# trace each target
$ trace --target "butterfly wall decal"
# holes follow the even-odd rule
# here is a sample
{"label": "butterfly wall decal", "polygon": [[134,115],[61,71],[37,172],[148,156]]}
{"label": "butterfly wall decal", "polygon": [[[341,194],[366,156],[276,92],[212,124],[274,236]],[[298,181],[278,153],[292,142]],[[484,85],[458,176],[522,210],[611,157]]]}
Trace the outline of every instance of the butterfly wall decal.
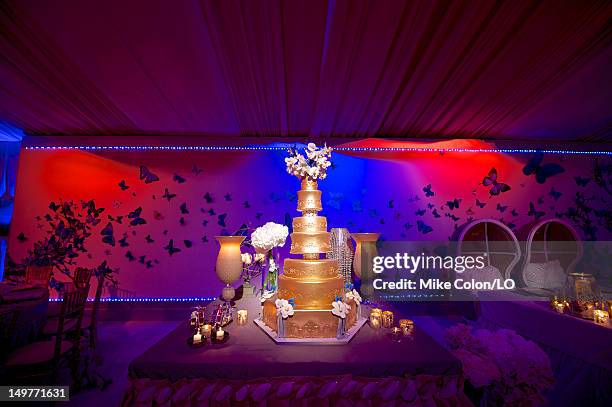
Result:
{"label": "butterfly wall decal", "polygon": [[417,220],[417,230],[423,234],[427,234],[433,231],[433,228],[430,226],[426,224],[421,220]]}
{"label": "butterfly wall decal", "polygon": [[192,167],[191,171],[194,175],[198,176],[199,175],[204,171],[196,165],[194,164]]}
{"label": "butterfly wall decal", "polygon": [[504,192],[511,190],[511,188],[508,184],[504,183],[498,182],[498,174],[496,168],[493,167],[483,179],[482,184],[486,187],[492,186],[489,191],[490,196],[496,196]]}
{"label": "butterfly wall decal", "polygon": [[125,254],[125,257],[131,262],[136,260],[135,256],[133,255],[131,251],[128,250]]}
{"label": "butterfly wall decal", "polygon": [[574,179],[577,185],[582,187],[586,187],[589,183],[591,179],[590,178],[586,178],[579,176],[575,176]]}
{"label": "butterfly wall decal", "polygon": [[527,214],[528,216],[532,216],[537,220],[541,217],[545,215],[545,212],[536,210],[535,206],[533,202],[530,202],[529,206],[529,210]]}
{"label": "butterfly wall decal", "polygon": [[159,177],[155,174],[150,171],[146,166],[142,165],[140,167],[139,179],[145,182],[145,184],[149,184],[154,182],[159,181]]}
{"label": "butterfly wall decal", "polygon": [[102,236],[102,242],[106,244],[110,245],[114,247],[116,242],[115,243],[115,239],[113,231],[113,227],[111,222],[108,222],[106,226],[102,229],[100,233]]}
{"label": "butterfly wall decal", "polygon": [[187,207],[187,203],[185,202],[183,202],[180,206],[180,210],[181,214],[189,214],[189,211]]}
{"label": "butterfly wall decal", "polygon": [[127,185],[125,180],[121,180],[118,184],[119,188],[124,191],[130,188],[128,185]]}
{"label": "butterfly wall decal", "polygon": [[557,191],[556,191],[554,187],[552,187],[549,193],[550,196],[554,198],[555,201],[559,201],[558,200],[562,195],[562,193]]}
{"label": "butterfly wall decal", "polygon": [[422,188],[423,192],[424,192],[426,197],[431,197],[435,195],[435,194],[436,193],[431,190],[432,186],[432,184],[428,184],[428,185]]}
{"label": "butterfly wall decal", "polygon": [[458,209],[461,201],[463,200],[461,199],[455,198],[455,199],[451,201],[447,201],[446,204],[451,211],[455,209]]}
{"label": "butterfly wall decal", "polygon": [[178,195],[169,192],[168,188],[165,188],[165,191],[163,195],[162,194],[162,198],[169,200],[167,201],[169,202]]}
{"label": "butterfly wall decal", "polygon": [[533,156],[523,168],[523,173],[527,176],[535,174],[536,182],[542,185],[549,178],[553,176],[564,172],[566,170],[561,166],[559,164],[553,163],[542,164],[544,156],[543,152],[538,152]]}
{"label": "butterfly wall decal", "polygon": [[173,239],[170,239],[168,243],[164,248],[168,253],[171,256],[181,251],[181,249],[179,248],[174,247],[174,243]]}
{"label": "butterfly wall decal", "polygon": [[127,241],[127,234],[124,234],[122,238],[118,240],[120,247],[128,247],[129,245],[129,243]]}
{"label": "butterfly wall decal", "polygon": [[186,179],[179,175],[180,174],[174,173],[173,176],[172,180],[180,184],[187,182],[186,181]]}
{"label": "butterfly wall decal", "polygon": [[138,207],[127,215],[128,219],[131,219],[130,224],[130,225],[134,226],[143,225],[147,223],[145,219],[141,217],[142,207]]}

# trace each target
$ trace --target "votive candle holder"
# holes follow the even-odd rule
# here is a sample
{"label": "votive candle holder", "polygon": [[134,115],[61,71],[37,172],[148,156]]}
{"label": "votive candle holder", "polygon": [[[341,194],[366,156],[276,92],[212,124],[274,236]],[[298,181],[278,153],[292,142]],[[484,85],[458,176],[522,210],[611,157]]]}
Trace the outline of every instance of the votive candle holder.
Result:
{"label": "votive candle holder", "polygon": [[604,310],[594,310],[593,313],[594,321],[596,324],[608,327],[609,325],[609,312]]}
{"label": "votive candle holder", "polygon": [[384,311],[382,314],[382,324],[384,328],[392,328],[393,324],[394,316],[392,311]]}
{"label": "votive candle holder", "polygon": [[404,336],[409,336],[413,333],[414,327],[414,323],[412,320],[408,319],[400,319],[399,324],[401,329]]}
{"label": "votive candle holder", "polygon": [[247,324],[248,315],[248,311],[244,309],[242,310],[238,310],[237,313],[237,321],[238,325],[242,326]]}

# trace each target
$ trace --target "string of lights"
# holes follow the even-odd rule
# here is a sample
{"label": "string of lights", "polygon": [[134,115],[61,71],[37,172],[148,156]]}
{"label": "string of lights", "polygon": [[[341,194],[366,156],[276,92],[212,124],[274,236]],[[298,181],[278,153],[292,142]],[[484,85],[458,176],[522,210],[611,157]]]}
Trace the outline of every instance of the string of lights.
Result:
{"label": "string of lights", "polygon": [[[542,153],[551,154],[574,155],[612,155],[612,151],[559,150],[557,149],[526,149],[504,148],[481,149],[463,148],[438,148],[416,147],[334,147],[333,150],[337,152],[405,152],[428,153],[494,153],[527,154]],[[145,146],[88,146],[84,145],[80,146],[26,146],[24,150],[70,150],[103,151],[107,150],[118,151],[286,151],[288,146]]]}
{"label": "string of lights", "polygon": [[[124,303],[149,302],[194,302],[213,301],[218,297],[162,297],[158,298],[150,297],[144,298],[101,298],[100,302]],[[60,298],[50,298],[49,301],[52,302],[60,302],[63,300]],[[86,301],[90,302],[94,302],[95,298],[91,297]]]}

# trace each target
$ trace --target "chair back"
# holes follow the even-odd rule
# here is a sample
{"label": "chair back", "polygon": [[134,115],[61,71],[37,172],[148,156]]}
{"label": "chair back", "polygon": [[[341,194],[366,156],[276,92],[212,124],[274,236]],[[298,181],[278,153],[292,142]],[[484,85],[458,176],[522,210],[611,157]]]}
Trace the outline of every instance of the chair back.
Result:
{"label": "chair back", "polygon": [[76,320],[76,329],[73,331],[76,332],[75,343],[80,340],[80,332],[83,315],[89,290],[89,284],[86,287],[80,288],[64,293],[59,317],[58,330],[56,334],[55,355],[56,360],[61,355],[61,344],[64,334],[64,328],[67,322],[71,320]]}
{"label": "chair back", "polygon": [[12,335],[15,331],[16,322],[18,314],[17,308],[15,304],[3,304],[0,308],[0,356],[4,357],[13,347]]}
{"label": "chair back", "polygon": [[89,330],[90,336],[90,347],[94,350],[97,343],[97,331],[98,317],[100,305],[101,296],[103,291],[103,284],[106,277],[102,274],[97,277],[98,282],[96,288],[95,296],[92,308]]}
{"label": "chair back", "polygon": [[90,285],[90,281],[93,274],[93,269],[89,269],[80,267],[75,270],[74,278],[73,280],[76,288],[83,288]]}
{"label": "chair back", "polygon": [[51,275],[52,274],[53,266],[40,266],[30,265],[26,267],[25,280],[26,284],[39,285],[44,287],[48,286]]}

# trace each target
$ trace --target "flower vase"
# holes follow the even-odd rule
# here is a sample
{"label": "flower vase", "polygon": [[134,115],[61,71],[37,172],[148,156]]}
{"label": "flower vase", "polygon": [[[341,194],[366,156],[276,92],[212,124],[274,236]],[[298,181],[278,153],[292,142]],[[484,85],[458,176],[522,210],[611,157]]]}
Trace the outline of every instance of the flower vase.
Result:
{"label": "flower vase", "polygon": [[279,314],[277,317],[277,333],[279,338],[284,338],[285,336],[285,329],[284,318],[283,320],[282,315]]}
{"label": "flower vase", "polygon": [[219,243],[220,246],[215,267],[215,271],[219,279],[227,285],[222,290],[222,299],[229,302],[235,295],[235,289],[230,285],[241,277],[242,270],[241,245],[245,238],[244,236],[216,236],[215,238]]}
{"label": "flower vase", "polygon": [[367,298],[373,295],[373,288],[372,283],[374,275],[372,270],[373,266],[373,259],[378,255],[376,244],[381,233],[352,233],[351,236],[356,242],[356,247],[353,262],[353,270],[357,279],[359,280],[361,293]]}
{"label": "flower vase", "polygon": [[276,292],[278,285],[278,276],[279,272],[278,265],[278,254],[275,249],[268,251],[267,256],[267,266],[265,276],[262,272],[263,282],[263,290],[270,292]]}
{"label": "flower vase", "polygon": [[341,339],[344,338],[345,334],[345,332],[346,320],[343,318],[339,318],[337,330],[337,339]]}

